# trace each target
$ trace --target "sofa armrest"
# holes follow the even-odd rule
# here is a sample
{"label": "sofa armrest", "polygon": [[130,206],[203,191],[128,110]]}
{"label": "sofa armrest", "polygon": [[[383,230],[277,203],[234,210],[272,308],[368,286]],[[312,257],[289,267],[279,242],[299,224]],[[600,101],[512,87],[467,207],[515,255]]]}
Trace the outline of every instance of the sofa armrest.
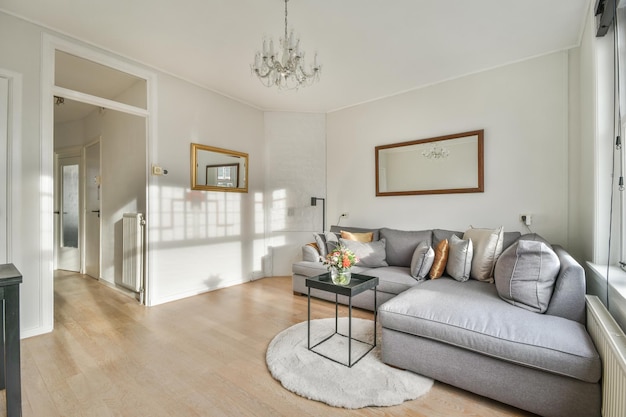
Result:
{"label": "sofa armrest", "polygon": [[585,312],[585,294],[586,290],[584,269],[566,250],[557,244],[552,246],[560,261],[561,265],[550,302],[546,314],[558,316],[585,324],[586,319]]}
{"label": "sofa armrest", "polygon": [[315,262],[321,262],[320,258],[320,254],[315,243],[311,243],[304,245],[302,248],[302,260],[304,261]]}

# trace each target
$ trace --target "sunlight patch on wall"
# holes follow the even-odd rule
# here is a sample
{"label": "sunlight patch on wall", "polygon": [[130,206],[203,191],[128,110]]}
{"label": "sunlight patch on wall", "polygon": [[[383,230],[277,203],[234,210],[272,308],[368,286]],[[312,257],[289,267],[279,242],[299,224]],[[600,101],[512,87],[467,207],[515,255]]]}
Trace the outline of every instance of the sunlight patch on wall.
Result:
{"label": "sunlight patch on wall", "polygon": [[286,226],[287,208],[287,193],[285,189],[279,189],[272,192],[271,211],[271,230],[274,231],[280,230],[284,230]]}
{"label": "sunlight patch on wall", "polygon": [[42,218],[41,231],[41,250],[53,252],[53,237],[54,223],[52,217],[48,215],[54,212],[54,202],[53,195],[48,192],[50,190],[54,190],[53,178],[46,176],[42,176],[40,184],[41,188],[41,201],[42,205],[41,207],[42,213],[47,214]]}
{"label": "sunlight patch on wall", "polygon": [[255,225],[255,234],[259,234],[264,233],[265,229],[265,217],[264,202],[263,193],[255,193],[254,211]]}
{"label": "sunlight patch on wall", "polygon": [[161,242],[241,236],[241,216],[242,198],[241,194],[198,191],[192,191],[183,188],[167,187],[155,187],[152,191],[153,198],[152,205],[154,214],[151,220],[152,240]]}

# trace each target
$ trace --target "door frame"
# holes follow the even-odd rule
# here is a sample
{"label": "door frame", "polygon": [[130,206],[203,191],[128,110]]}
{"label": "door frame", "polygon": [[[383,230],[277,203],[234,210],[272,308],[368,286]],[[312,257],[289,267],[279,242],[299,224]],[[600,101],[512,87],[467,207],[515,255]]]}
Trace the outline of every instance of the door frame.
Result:
{"label": "door frame", "polygon": [[[54,309],[53,302],[54,292],[52,271],[50,267],[52,263],[52,254],[50,248],[54,238],[52,233],[53,213],[50,196],[53,192],[52,176],[53,172],[54,134],[53,105],[53,95],[59,95],[74,100],[144,117],[146,124],[146,220],[150,221],[150,191],[156,184],[155,179],[149,174],[151,161],[155,160],[155,150],[157,118],[157,77],[155,72],[143,68],[101,50],[44,33],[42,37],[41,114],[41,194],[40,198],[41,210],[40,222],[41,226],[41,272],[43,318],[46,325],[53,326]],[[57,50],[65,52],[136,76],[146,81],[146,109],[142,109],[83,93],[55,86],[55,54]],[[145,273],[144,304],[151,305],[153,297],[153,287],[151,280],[152,260],[148,227],[146,231],[145,258],[146,256]]]}
{"label": "door frame", "polygon": [[22,176],[15,158],[20,152],[21,141],[22,99],[22,92],[23,78],[22,74],[0,67],[0,77],[8,81],[7,126],[6,141],[0,144],[4,149],[0,151],[6,171],[6,183],[2,191],[5,198],[4,203],[0,198],[1,210],[5,211],[6,223],[2,229],[6,234],[3,243],[0,248],[4,252],[3,256],[9,264],[13,261],[13,248],[18,246],[19,236],[15,236],[13,232],[13,225],[21,223],[21,199],[13,195],[13,190],[20,190],[22,186]]}
{"label": "door frame", "polygon": [[7,233],[10,223],[7,211],[9,205],[9,201],[7,193],[7,188],[10,182],[8,164],[9,159],[8,150],[9,126],[9,108],[10,104],[9,93],[9,79],[5,78],[0,75],[0,168],[0,264],[4,264],[8,262],[7,250],[10,247]]}
{"label": "door frame", "polygon": [[[99,148],[99,162],[100,170],[101,172],[102,163],[101,142],[102,136],[98,136],[98,137],[84,145],[81,150],[81,161],[83,169],[82,180],[83,178],[81,193],[82,191],[82,196],[81,200],[83,212],[82,223],[82,232],[81,236],[82,240],[81,265],[81,273],[86,275],[87,271],[86,257],[87,249],[87,235],[86,237],[87,229],[86,223],[88,218],[87,212],[87,185],[89,180],[87,177],[87,148],[98,144]],[[100,279],[101,275],[102,242],[101,239],[101,224],[99,225],[100,231],[98,237],[98,272],[97,276],[92,278]],[[100,210],[102,206],[102,194],[100,194]]]}

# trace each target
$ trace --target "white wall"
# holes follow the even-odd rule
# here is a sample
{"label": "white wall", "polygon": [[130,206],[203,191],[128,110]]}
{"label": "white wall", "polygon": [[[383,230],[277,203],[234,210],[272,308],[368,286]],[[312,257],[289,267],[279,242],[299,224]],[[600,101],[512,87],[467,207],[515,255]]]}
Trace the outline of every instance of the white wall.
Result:
{"label": "white wall", "polygon": [[581,47],[570,50],[570,97],[569,104],[570,112],[569,116],[570,124],[570,180],[569,189],[570,197],[569,201],[570,221],[569,232],[570,244],[570,252],[583,266],[585,261],[593,260],[595,249],[594,241],[595,227],[595,154],[596,104],[595,60],[594,56],[595,30],[595,19],[591,11],[588,15],[581,42]]}
{"label": "white wall", "polygon": [[[158,137],[151,147],[151,161],[168,170],[168,175],[150,178],[150,196],[148,218],[150,258],[149,271],[152,281],[149,295],[152,305],[243,282],[262,275],[262,259],[265,254],[265,231],[256,227],[257,223],[263,224],[264,208],[256,204],[257,199],[262,201],[264,193],[265,147],[263,135],[263,112],[164,74],[158,74]],[[249,153],[249,193],[194,191],[190,189],[190,143],[196,143]]]}
{"label": "white wall", "polygon": [[85,129],[84,120],[78,120],[62,123],[55,123],[54,130],[54,147],[55,151],[65,148],[74,147],[81,147],[91,140],[96,138],[87,138],[85,135]]}
{"label": "white wall", "polygon": [[[322,230],[322,202],[318,201],[317,206],[311,206],[311,197],[326,198],[326,115],[310,113],[266,112],[264,117],[267,169],[266,191],[268,214],[268,236],[271,254],[271,275],[278,276],[291,275],[292,263],[300,259],[302,244],[313,241],[312,232]],[[336,222],[336,218],[326,220],[327,228]],[[327,148],[332,151],[334,144],[330,143]]]}
{"label": "white wall", "polygon": [[[414,230],[436,227],[463,230],[470,226],[481,227],[504,226],[505,230],[525,230],[519,220],[519,213],[533,213],[532,229],[552,242],[567,245],[568,163],[568,52],[560,52],[464,77],[392,97],[334,112],[327,116],[328,153],[327,158],[329,217],[334,219],[342,212],[351,212],[347,224],[355,226],[387,227]],[[469,131],[485,129],[485,193],[386,197],[375,197],[374,146]]]}

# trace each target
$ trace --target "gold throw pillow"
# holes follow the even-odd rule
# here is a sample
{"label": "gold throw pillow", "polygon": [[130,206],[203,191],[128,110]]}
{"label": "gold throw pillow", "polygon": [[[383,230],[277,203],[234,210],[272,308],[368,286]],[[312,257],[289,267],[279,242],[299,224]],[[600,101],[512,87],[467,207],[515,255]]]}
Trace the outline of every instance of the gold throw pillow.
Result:
{"label": "gold throw pillow", "polygon": [[440,278],[443,274],[445,270],[447,262],[449,250],[449,243],[447,239],[443,239],[445,240],[440,241],[435,250],[435,257],[429,275],[431,279],[435,279]]}
{"label": "gold throw pillow", "polygon": [[348,240],[356,241],[365,243],[372,242],[373,240],[373,232],[360,233],[356,233],[344,231],[343,230],[339,233],[341,233],[341,238]]}

